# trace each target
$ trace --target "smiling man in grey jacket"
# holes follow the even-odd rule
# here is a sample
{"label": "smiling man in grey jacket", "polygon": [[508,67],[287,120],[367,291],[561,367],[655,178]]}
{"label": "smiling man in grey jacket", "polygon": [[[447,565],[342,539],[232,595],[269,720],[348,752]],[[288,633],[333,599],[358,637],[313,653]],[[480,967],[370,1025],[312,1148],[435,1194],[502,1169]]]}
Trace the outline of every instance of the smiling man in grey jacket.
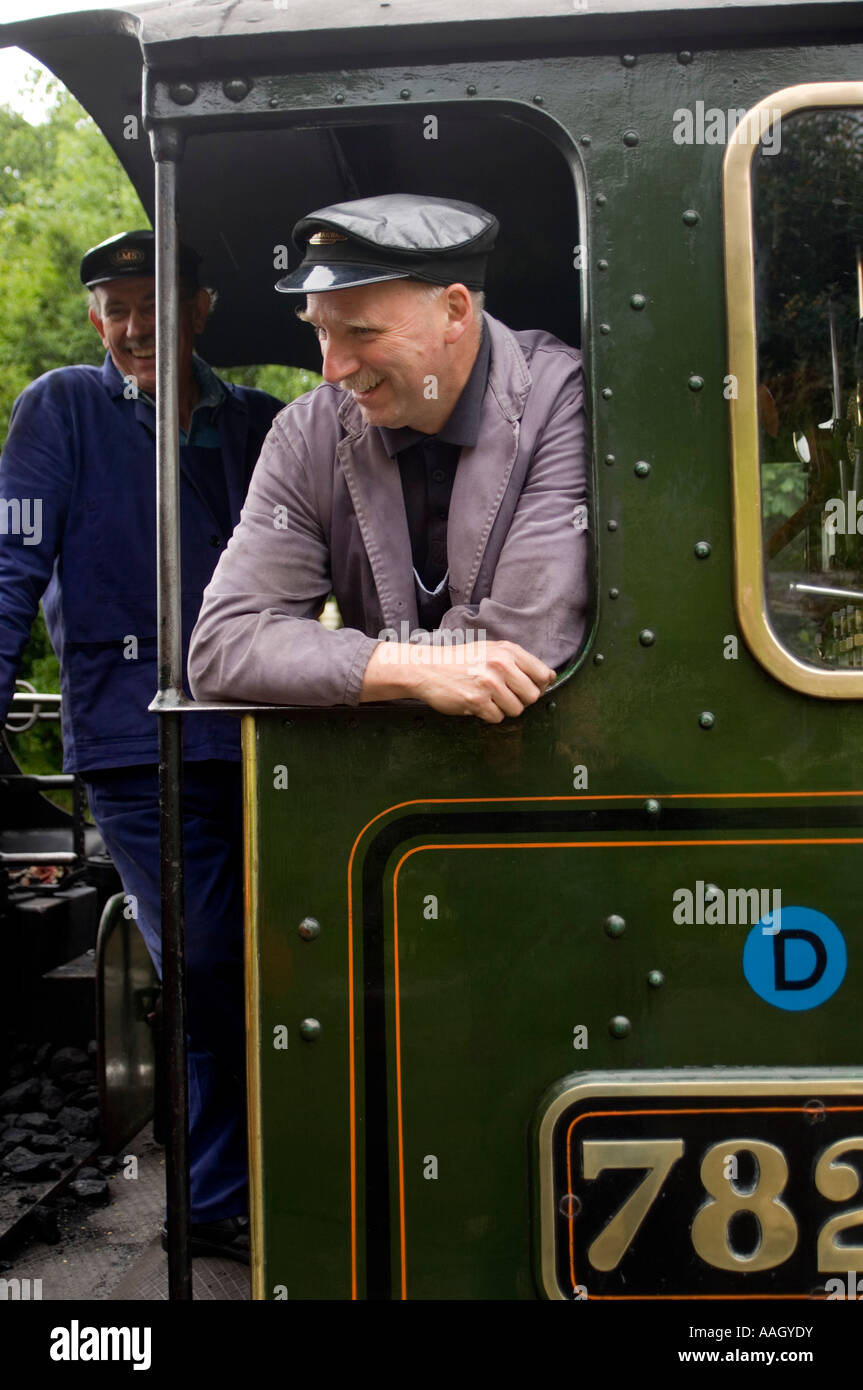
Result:
{"label": "smiling man in grey jacket", "polygon": [[[385,195],[324,208],[301,220],[293,232],[304,262],[276,286],[281,292],[307,295],[305,312],[322,346],[324,384],[280,412],[264,446],[238,526],[207,590],[192,642],[188,669],[196,698],[281,704],[332,705],[407,698],[422,700],[441,712],[498,722],[534,702],[577,651],[584,637],[588,600],[587,469],[580,353],[542,331],[513,332],[481,310],[485,265],[498,231],[495,217],[474,205],[412,195]],[[333,633],[316,621],[330,592],[335,596],[345,625]]]}

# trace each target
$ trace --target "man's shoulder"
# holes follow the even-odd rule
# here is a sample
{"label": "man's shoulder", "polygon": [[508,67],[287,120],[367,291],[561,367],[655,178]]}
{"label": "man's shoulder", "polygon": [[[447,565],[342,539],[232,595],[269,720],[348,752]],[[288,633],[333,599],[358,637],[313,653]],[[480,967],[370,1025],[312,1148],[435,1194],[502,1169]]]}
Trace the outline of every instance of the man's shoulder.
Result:
{"label": "man's shoulder", "polygon": [[486,314],[491,337],[491,359],[488,389],[505,414],[512,418],[520,418],[530,403],[532,411],[550,411],[564,397],[576,398],[583,389],[581,352],[544,330],[513,330]]}
{"label": "man's shoulder", "polygon": [[95,388],[104,390],[105,386],[102,367],[88,364],[66,365],[48,371],[32,380],[21,395],[72,393],[79,391],[89,391]]}
{"label": "man's shoulder", "polygon": [[557,359],[564,358],[577,365],[582,364],[582,355],[579,350],[543,329],[512,329],[490,315],[485,315],[491,330],[493,347],[496,339],[500,342],[502,337],[514,340],[528,364],[538,355],[548,355]]}
{"label": "man's shoulder", "polygon": [[549,333],[543,330],[518,330],[514,334],[527,360],[531,362],[540,357],[551,356],[558,360],[564,359],[578,365],[582,364],[582,355],[580,350]]}
{"label": "man's shoulder", "polygon": [[24,415],[35,409],[51,414],[66,411],[77,414],[82,410],[86,411],[110,404],[112,395],[102,367],[84,364],[66,366],[50,370],[36,378],[27,385],[16,400],[13,417]]}
{"label": "man's shoulder", "polygon": [[287,433],[296,431],[302,434],[330,429],[340,430],[340,410],[350,398],[346,392],[336,385],[324,382],[281,408],[276,420],[276,425]]}
{"label": "man's shoulder", "polygon": [[267,392],[258,388],[248,387],[229,382],[219,376],[220,383],[236,401],[241,403],[254,413],[262,415],[269,414],[272,419],[284,408],[284,402]]}

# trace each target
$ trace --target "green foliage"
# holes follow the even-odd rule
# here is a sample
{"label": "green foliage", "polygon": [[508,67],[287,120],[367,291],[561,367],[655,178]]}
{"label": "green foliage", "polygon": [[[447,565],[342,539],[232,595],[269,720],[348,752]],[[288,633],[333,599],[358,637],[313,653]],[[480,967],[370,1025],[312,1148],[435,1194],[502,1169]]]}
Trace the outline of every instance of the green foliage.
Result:
{"label": "green foliage", "polygon": [[[24,772],[33,774],[56,773],[63,763],[59,720],[39,720],[31,729],[19,734],[6,734],[10,749]],[[52,649],[41,611],[35,621],[19,674],[20,678],[27,681],[40,693],[59,693],[59,666]],[[68,811],[72,810],[72,797],[70,792],[58,790],[47,793],[48,798]]]}
{"label": "green foliage", "polygon": [[276,364],[259,366],[246,366],[219,370],[220,377],[235,384],[261,389],[282,400],[286,403],[311,390],[320,383],[321,377],[317,374],[304,369],[287,367]]}
{"label": "green foliage", "polygon": [[797,511],[806,499],[806,479],[798,460],[787,462],[763,462],[761,470],[762,500],[762,515],[768,532],[772,531],[779,523]]}
{"label": "green foliage", "polygon": [[[87,295],[78,278],[82,251],[125,227],[149,225],[147,217],[121,165],[92,119],[60,84],[52,80],[43,88],[54,98],[41,125],[35,126],[9,108],[0,106],[0,302],[0,439],[5,437],[14,400],[31,380],[47,371],[73,363],[101,364],[105,352],[87,317]],[[269,365],[220,372],[227,380],[264,389],[287,402],[313,387],[320,378],[306,371]],[[57,771],[62,760],[59,723],[40,722],[31,732],[11,738],[10,745],[24,770],[31,772]],[[40,612],[19,675],[44,692],[59,690],[59,671]],[[31,87],[42,83],[37,70],[28,80]]]}
{"label": "green foliage", "polygon": [[0,324],[0,429],[5,434],[13,402],[30,380],[53,368],[70,363],[100,363],[105,353],[86,316],[86,293],[78,278],[82,250],[127,225],[147,225],[145,213],[117,158],[83,108],[56,82],[47,87],[55,99],[38,128],[7,108],[0,108],[0,276],[4,312]]}

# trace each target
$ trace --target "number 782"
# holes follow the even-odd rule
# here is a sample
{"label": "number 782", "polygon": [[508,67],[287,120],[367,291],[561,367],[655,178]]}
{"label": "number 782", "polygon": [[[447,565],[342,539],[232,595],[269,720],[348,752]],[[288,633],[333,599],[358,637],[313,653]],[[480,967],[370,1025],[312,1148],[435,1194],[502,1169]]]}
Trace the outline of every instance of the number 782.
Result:
{"label": "number 782", "polygon": [[[737,1137],[713,1145],[702,1158],[700,1175],[707,1197],[694,1216],[690,1232],[693,1247],[702,1260],[719,1269],[740,1272],[767,1270],[780,1265],[792,1255],[798,1243],[798,1225],[792,1210],[780,1199],[788,1179],[788,1166],[782,1150],[769,1142]],[[608,1272],[616,1268],[638,1232],[674,1165],[684,1155],[684,1140],[678,1139],[582,1141],[582,1177],[590,1181],[609,1169],[648,1169],[643,1179],[588,1248],[588,1260],[595,1269]],[[848,1201],[860,1190],[860,1175],[852,1163],[840,1161],[847,1152],[863,1149],[863,1136],[837,1140],[822,1152],[816,1163],[814,1177],[816,1190],[831,1202]],[[863,1271],[863,1245],[840,1245],[836,1239],[840,1232],[863,1224],[863,1206],[827,1219],[817,1235],[817,1266],[818,1272]],[[754,1250],[741,1255],[729,1242],[730,1221],[740,1212],[750,1212],[757,1220],[760,1234]],[[745,1151],[752,1155],[758,1168],[753,1186],[743,1190],[727,1175],[727,1159]]]}

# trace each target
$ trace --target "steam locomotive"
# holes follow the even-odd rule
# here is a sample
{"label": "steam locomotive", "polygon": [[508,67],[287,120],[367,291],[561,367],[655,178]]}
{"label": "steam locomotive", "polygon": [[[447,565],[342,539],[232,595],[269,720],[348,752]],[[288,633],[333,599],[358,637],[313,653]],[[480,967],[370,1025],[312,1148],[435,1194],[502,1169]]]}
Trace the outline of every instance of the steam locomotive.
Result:
{"label": "steam locomotive", "polygon": [[543,327],[584,351],[592,445],[593,612],[584,648],[550,693],[518,720],[488,727],[412,707],[226,709],[243,720],[246,818],[248,1039],[253,1298],[641,1301],[823,1298],[862,1270],[863,1072],[855,1022],[863,1005],[857,872],[863,833],[859,756],[863,747],[862,352],[863,294],[863,25],[854,3],[644,5],[622,0],[481,0],[468,11],[449,0],[396,4],[188,0],[34,21],[0,30],[56,71],[99,123],[166,239],[175,218],[222,296],[201,348],[211,363],[316,365],[313,343],[272,291],[295,221],[310,208],[392,190],[460,198],[493,210],[503,229],[488,281],[488,309],[513,328]]}

